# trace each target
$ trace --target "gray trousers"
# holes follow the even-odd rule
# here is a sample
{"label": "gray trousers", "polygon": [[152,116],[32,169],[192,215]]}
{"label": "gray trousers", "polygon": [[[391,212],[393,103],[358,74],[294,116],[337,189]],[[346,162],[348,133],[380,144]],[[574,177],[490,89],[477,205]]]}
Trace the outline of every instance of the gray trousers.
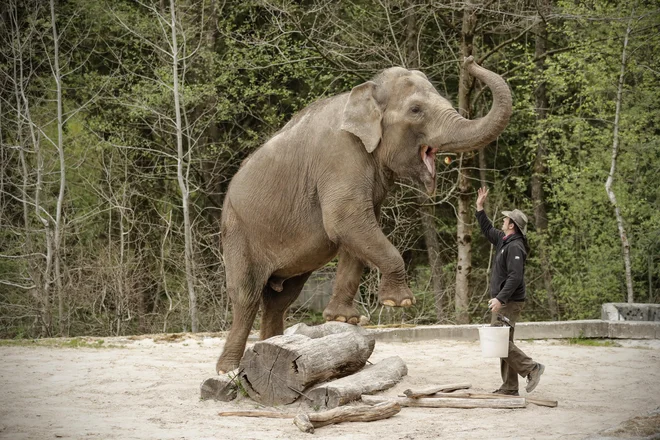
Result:
{"label": "gray trousers", "polygon": [[[500,389],[510,391],[518,391],[519,387],[518,382],[518,375],[525,378],[532,370],[535,367],[536,363],[513,343],[515,324],[517,322],[524,307],[524,302],[514,302],[512,301],[502,306],[498,313],[508,318],[511,322],[511,326],[509,334],[509,342],[508,357],[500,359],[501,373],[503,383]],[[497,320],[497,313],[492,313],[491,322],[491,326],[501,326],[505,324]]]}

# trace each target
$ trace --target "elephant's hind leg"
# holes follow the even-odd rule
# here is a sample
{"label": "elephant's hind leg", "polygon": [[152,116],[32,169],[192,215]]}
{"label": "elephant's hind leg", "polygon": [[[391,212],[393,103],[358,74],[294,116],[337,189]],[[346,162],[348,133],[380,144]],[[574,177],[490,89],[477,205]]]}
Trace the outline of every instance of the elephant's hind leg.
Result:
{"label": "elephant's hind leg", "polygon": [[[227,262],[226,270],[227,276],[227,290],[232,303],[233,317],[232,324],[222,352],[216,364],[216,370],[219,375],[237,368],[244,353],[246,342],[258,311],[262,292],[267,281],[267,274],[263,274],[258,270],[260,266],[249,260],[235,258]],[[247,255],[245,254],[237,254],[233,255]]]}
{"label": "elephant's hind leg", "polygon": [[268,285],[263,289],[262,306],[262,315],[260,337],[262,340],[274,336],[283,334],[284,328],[284,321],[286,313],[289,307],[296,299],[299,295],[306,281],[309,277],[311,272],[288,279],[280,284],[281,291],[274,290],[272,286]]}
{"label": "elephant's hind leg", "polygon": [[364,268],[364,264],[349,252],[345,250],[340,251],[338,268],[331,299],[324,310],[323,315],[326,321],[334,321],[347,322],[351,324],[359,324],[360,316],[354,305],[354,299],[358,289]]}

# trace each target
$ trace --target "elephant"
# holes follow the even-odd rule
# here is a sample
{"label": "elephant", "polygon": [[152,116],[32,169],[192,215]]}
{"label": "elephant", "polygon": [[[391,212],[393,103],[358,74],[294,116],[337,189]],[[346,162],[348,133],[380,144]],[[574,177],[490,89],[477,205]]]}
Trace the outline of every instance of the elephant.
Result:
{"label": "elephant", "polygon": [[230,182],[223,204],[221,232],[227,291],[232,304],[233,322],[216,366],[219,375],[237,368],[245,350],[246,341],[260,306],[262,311],[260,339],[283,334],[285,313],[298,296],[310,274],[338,256],[338,265],[332,295],[323,313],[324,319],[358,324],[360,316],[353,304],[365,265],[380,270],[379,302],[385,306],[408,307],[416,302],[407,284],[404,260],[379,227],[379,210],[388,192],[399,178],[415,182],[431,194],[435,193],[436,179],[435,156],[438,152],[457,153],[481,148],[497,138],[507,125],[512,111],[511,91],[502,77],[477,65],[470,56],[463,61],[467,71],[490,87],[494,103],[486,116],[473,120],[463,118],[420,71],[396,67],[385,69],[372,80],[357,85],[349,92],[315,102],[299,112],[279,131],[245,160]]}

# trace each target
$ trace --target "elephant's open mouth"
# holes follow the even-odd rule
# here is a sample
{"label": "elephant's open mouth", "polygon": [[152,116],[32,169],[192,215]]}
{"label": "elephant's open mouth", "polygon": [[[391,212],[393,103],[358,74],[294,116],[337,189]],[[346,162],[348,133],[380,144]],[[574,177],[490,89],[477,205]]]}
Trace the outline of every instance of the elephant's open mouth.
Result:
{"label": "elephant's open mouth", "polygon": [[437,148],[431,147],[427,145],[422,145],[421,148],[420,153],[422,160],[426,166],[429,172],[433,176],[435,176],[435,155],[439,149]]}

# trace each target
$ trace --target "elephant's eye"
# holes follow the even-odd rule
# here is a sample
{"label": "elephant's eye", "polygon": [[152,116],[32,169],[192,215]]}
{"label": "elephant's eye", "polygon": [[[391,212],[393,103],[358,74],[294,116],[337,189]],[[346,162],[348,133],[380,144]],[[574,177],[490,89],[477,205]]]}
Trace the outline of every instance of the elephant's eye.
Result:
{"label": "elephant's eye", "polygon": [[419,105],[415,105],[411,107],[410,111],[415,114],[417,114],[421,111],[421,107]]}

